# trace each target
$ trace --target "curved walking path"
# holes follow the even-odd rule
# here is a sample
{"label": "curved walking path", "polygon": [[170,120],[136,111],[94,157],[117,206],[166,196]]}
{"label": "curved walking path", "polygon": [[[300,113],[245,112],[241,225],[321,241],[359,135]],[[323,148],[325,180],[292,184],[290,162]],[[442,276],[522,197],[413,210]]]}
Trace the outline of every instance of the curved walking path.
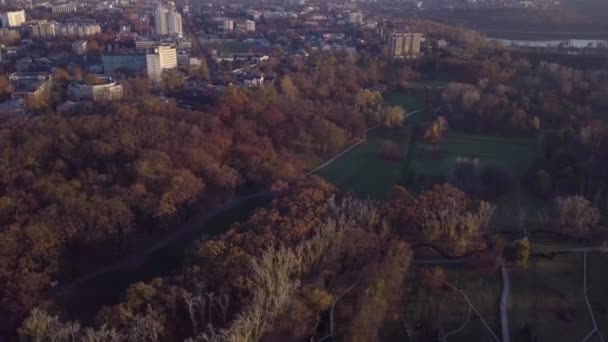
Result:
{"label": "curved walking path", "polygon": [[597,333],[598,336],[602,342],[606,342],[605,341],[597,325],[596,319],[587,294],[588,290],[587,285],[587,256],[588,252],[586,250],[584,253],[584,265],[583,286],[583,290],[585,301],[594,326],[593,330],[582,340],[585,342],[592,336]]}
{"label": "curved walking path", "polygon": [[502,342],[510,342],[510,332],[508,316],[508,303],[510,292],[510,280],[508,271],[506,266],[504,260],[501,263],[501,268],[503,283],[502,294],[500,304],[501,317],[502,337]]}
{"label": "curved walking path", "polygon": [[[365,130],[361,139],[341,152],[331,158],[324,163],[320,165],[316,168],[305,173],[303,176],[306,177],[315,173],[328,166],[344,155],[363,143],[367,141],[367,134],[372,131],[377,129],[381,126],[375,125]],[[401,119],[402,121],[413,115],[423,112],[428,111],[425,109],[421,110],[417,110],[410,113],[406,115]]]}
{"label": "curved walking path", "polygon": [[447,342],[448,338],[449,337],[460,332],[461,331],[467,326],[470,321],[471,317],[472,309],[472,307],[469,303],[468,309],[467,316],[464,322],[456,329],[444,335],[442,340],[445,342]]}
{"label": "curved walking path", "polygon": [[494,339],[498,342],[500,342],[500,341],[494,332],[488,324],[477,310],[469,298],[464,292],[454,285],[447,281],[445,283],[464,297],[470,307],[476,314],[487,329],[488,331]]}
{"label": "curved walking path", "polygon": [[116,263],[108,265],[79,278],[72,282],[62,287],[59,292],[60,294],[68,291],[82,284],[113,272],[133,268],[142,264],[152,255],[156,252],[186,237],[203,226],[212,218],[217,216],[226,211],[234,208],[247,201],[271,196],[270,191],[262,191],[250,195],[242,196],[236,198],[221,206],[210,211],[205,211],[206,208],[202,208],[193,216],[170,234],[144,249],[124,258]]}

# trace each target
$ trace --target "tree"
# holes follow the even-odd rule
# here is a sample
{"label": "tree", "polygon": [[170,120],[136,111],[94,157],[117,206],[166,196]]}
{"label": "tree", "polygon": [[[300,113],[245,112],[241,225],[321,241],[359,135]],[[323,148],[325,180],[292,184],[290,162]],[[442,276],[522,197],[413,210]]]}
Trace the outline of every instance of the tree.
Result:
{"label": "tree", "polygon": [[165,91],[174,91],[184,87],[185,83],[185,78],[182,72],[176,68],[164,70],[161,76],[161,85]]}
{"label": "tree", "polygon": [[334,296],[322,289],[317,288],[313,288],[308,290],[304,292],[306,304],[313,310],[317,312],[322,312],[327,310],[331,305],[334,299]]}
{"label": "tree", "polygon": [[599,210],[592,206],[592,205],[588,200],[581,196],[569,196],[567,197],[559,197],[555,199],[556,217],[559,225],[562,229],[571,230],[577,233],[583,233],[588,231],[599,222],[600,216]]}
{"label": "tree", "polygon": [[436,141],[442,138],[444,134],[448,128],[447,120],[442,116],[440,116],[432,122],[427,129],[424,134],[424,139],[427,141]]}
{"label": "tree", "polygon": [[447,278],[446,274],[443,268],[436,266],[435,267],[425,268],[422,272],[422,278],[425,285],[432,289],[440,289],[444,287],[446,282]]}
{"label": "tree", "polygon": [[60,68],[58,68],[53,71],[52,76],[53,81],[61,84],[65,84],[71,81],[71,77],[69,73],[64,69]]}
{"label": "tree", "polygon": [[514,242],[514,261],[518,267],[524,268],[528,266],[528,262],[530,251],[530,243],[528,239],[522,239]]}
{"label": "tree", "polygon": [[381,124],[385,127],[390,128],[394,128],[401,127],[403,119],[405,115],[404,109],[398,106],[393,106],[391,107],[384,107],[381,112],[380,116]]}
{"label": "tree", "polygon": [[191,74],[197,75],[200,79],[204,80],[208,80],[209,78],[209,73],[207,64],[206,59],[202,58],[199,60],[201,61],[200,65],[193,66],[190,71]]}
{"label": "tree", "polygon": [[289,75],[286,75],[281,78],[280,83],[280,89],[283,94],[288,98],[292,100],[296,98],[299,94],[299,90]]}
{"label": "tree", "polygon": [[12,91],[12,86],[11,86],[8,78],[6,75],[2,74],[1,76],[0,74],[0,97],[3,97],[11,93]]}
{"label": "tree", "polygon": [[84,78],[84,82],[88,85],[94,86],[95,85],[99,85],[103,83],[103,82],[100,78],[100,77],[94,74],[87,74]]}
{"label": "tree", "polygon": [[451,243],[450,247],[456,250],[462,250],[479,235],[482,230],[488,226],[494,214],[495,207],[486,202],[472,200],[463,192],[448,184],[438,185],[421,193],[397,215],[401,216],[397,222],[406,229],[402,232],[407,235],[413,234],[415,238],[431,241],[442,239]]}

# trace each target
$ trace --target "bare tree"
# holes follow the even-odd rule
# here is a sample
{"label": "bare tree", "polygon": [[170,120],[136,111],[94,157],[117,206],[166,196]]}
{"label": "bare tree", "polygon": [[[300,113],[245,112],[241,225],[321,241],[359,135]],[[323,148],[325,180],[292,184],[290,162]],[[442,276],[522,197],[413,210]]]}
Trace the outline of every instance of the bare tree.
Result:
{"label": "bare tree", "polygon": [[561,229],[571,229],[577,232],[585,232],[598,223],[600,218],[600,213],[588,200],[581,196],[558,197],[555,201],[556,213],[556,218]]}

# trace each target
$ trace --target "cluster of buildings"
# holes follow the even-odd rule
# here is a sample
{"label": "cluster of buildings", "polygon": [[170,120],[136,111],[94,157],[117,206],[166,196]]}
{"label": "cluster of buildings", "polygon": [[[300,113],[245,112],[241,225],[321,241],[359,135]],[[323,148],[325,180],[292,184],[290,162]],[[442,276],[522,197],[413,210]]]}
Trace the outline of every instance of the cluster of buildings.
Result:
{"label": "cluster of buildings", "polygon": [[224,31],[230,31],[237,30],[249,32],[256,32],[256,21],[247,19],[243,21],[238,21],[235,25],[235,20],[231,19],[222,19],[219,27]]}
{"label": "cluster of buildings", "polygon": [[51,21],[41,20],[43,21],[38,21],[32,22],[28,29],[29,30],[30,38],[40,40],[46,40],[58,37],[79,38],[84,38],[101,33],[101,26],[92,20],[80,20],[72,22],[62,23]]}
{"label": "cluster of buildings", "polygon": [[103,70],[105,74],[113,75],[118,72],[139,73],[146,73],[150,80],[157,83],[160,82],[163,71],[178,67],[178,56],[176,48],[168,46],[159,45],[147,48],[143,51],[124,53],[106,54],[102,55]]}
{"label": "cluster of buildings", "polygon": [[[9,77],[9,83],[12,89],[11,99],[7,101],[0,103],[0,116],[25,114],[25,103],[38,103],[47,101],[54,83],[51,74],[47,72],[14,72]],[[84,81],[75,81],[70,83],[67,88],[67,97],[69,101],[86,102],[96,102],[117,100],[123,98],[123,86],[109,76],[88,74]]]}
{"label": "cluster of buildings", "polygon": [[96,102],[103,101],[110,101],[117,100],[123,97],[123,89],[122,85],[116,82],[112,77],[103,75],[90,75],[94,82],[80,81],[76,81],[69,84],[67,92],[68,98],[73,101],[92,101]]}

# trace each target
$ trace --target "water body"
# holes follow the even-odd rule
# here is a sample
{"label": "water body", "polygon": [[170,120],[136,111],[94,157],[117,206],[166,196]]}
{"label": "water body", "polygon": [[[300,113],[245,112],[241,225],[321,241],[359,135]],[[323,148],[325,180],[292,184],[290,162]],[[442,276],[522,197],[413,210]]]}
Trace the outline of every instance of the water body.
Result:
{"label": "water body", "polygon": [[547,48],[554,48],[558,47],[571,48],[608,48],[608,40],[596,39],[567,39],[559,40],[561,39],[541,40],[520,40],[506,39],[490,38],[488,39],[493,40],[508,46],[524,47]]}

